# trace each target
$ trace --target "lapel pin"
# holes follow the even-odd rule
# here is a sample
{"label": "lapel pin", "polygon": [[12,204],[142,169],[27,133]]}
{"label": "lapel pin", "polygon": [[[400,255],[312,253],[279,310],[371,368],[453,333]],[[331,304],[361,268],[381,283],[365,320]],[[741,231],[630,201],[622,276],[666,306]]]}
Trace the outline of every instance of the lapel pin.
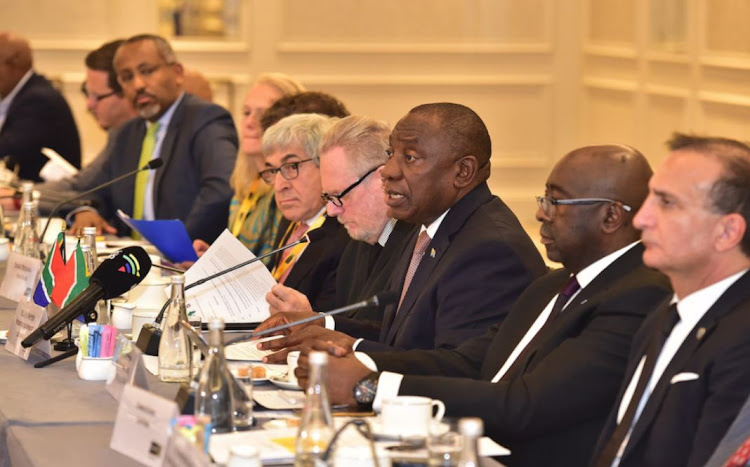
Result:
{"label": "lapel pin", "polygon": [[586,299],[583,300],[579,303],[582,305],[588,302],[588,300]]}
{"label": "lapel pin", "polygon": [[701,327],[697,330],[696,334],[696,338],[699,342],[705,336],[706,332],[706,328],[705,327]]}
{"label": "lapel pin", "polygon": [[434,248],[431,248],[430,255],[431,258],[435,258],[436,252]]}

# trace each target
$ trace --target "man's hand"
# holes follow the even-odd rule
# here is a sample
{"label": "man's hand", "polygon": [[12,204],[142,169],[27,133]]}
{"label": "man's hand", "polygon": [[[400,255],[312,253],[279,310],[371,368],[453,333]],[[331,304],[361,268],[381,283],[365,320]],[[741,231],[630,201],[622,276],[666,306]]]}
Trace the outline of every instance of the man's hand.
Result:
{"label": "man's hand", "polygon": [[263,350],[277,350],[279,351],[263,358],[264,363],[282,363],[286,361],[286,355],[291,351],[297,350],[304,352],[317,347],[330,346],[335,346],[339,347],[347,352],[351,352],[354,343],[356,339],[343,333],[316,326],[311,326],[291,333],[286,337],[284,337],[259,344],[259,348]]}
{"label": "man's hand", "polygon": [[69,228],[68,233],[72,235],[82,235],[84,227],[96,227],[98,235],[104,233],[114,234],[118,231],[97,213],[89,210],[85,210],[75,214],[73,225]]}
{"label": "man's hand", "polygon": [[2,187],[0,190],[0,203],[3,209],[7,212],[17,211],[18,209],[16,202],[14,197],[17,191],[15,188]]}
{"label": "man's hand", "polygon": [[192,245],[198,258],[199,258],[209,249],[210,245],[206,242],[200,239],[195,239],[197,240],[194,240]]}
{"label": "man's hand", "polygon": [[[257,326],[254,332],[258,333],[274,327],[291,323],[298,321],[302,319],[317,316],[317,314],[313,312],[280,312],[272,315]],[[288,335],[293,332],[301,330],[311,325],[323,326],[322,325],[324,321],[321,317],[321,319],[298,325],[285,329],[267,335]]]}
{"label": "man's hand", "polygon": [[270,292],[266,295],[266,299],[270,306],[270,313],[273,314],[281,312],[313,312],[311,304],[305,295],[291,288],[278,284],[273,286]]}
{"label": "man's hand", "polygon": [[[329,400],[332,405],[355,405],[357,404],[353,396],[353,388],[357,382],[372,372],[356,358],[354,354],[350,352],[343,357],[329,355],[328,362],[328,373],[327,388]],[[308,384],[309,372],[309,357],[308,352],[302,352],[300,356],[295,374],[298,380],[300,387],[306,388]]]}

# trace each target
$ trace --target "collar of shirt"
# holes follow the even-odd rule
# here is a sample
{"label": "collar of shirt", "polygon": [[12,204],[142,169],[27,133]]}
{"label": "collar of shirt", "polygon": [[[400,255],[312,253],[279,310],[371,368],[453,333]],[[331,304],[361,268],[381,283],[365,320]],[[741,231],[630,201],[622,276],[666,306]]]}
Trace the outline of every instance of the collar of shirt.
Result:
{"label": "collar of shirt", "polygon": [[183,91],[167,110],[157,121],[160,125],[159,129],[156,136],[157,141],[160,141],[169,126],[172,117],[174,113],[176,108],[184,97],[185,93]]}
{"label": "collar of shirt", "polygon": [[[26,84],[33,74],[33,70],[29,70],[19,81],[9,94],[1,99],[0,100],[0,120],[4,122],[8,110],[13,100],[18,93],[24,86]],[[0,124],[0,129],[2,126]]]}
{"label": "collar of shirt", "polygon": [[434,221],[428,226],[422,225],[420,233],[426,231],[431,240],[435,237],[436,233],[447,214],[450,210],[450,207]]}
{"label": "collar of shirt", "polygon": [[381,247],[385,246],[390,236],[394,229],[397,220],[392,218],[387,221],[379,237],[377,242]]}
{"label": "collar of shirt", "polygon": [[685,323],[691,330],[708,310],[730,286],[744,274],[749,270],[744,269],[709,286],[692,293],[681,300],[675,294],[671,303],[677,303],[677,310],[680,316],[680,324]]}
{"label": "collar of shirt", "polygon": [[603,271],[615,261],[641,241],[636,241],[597,260],[584,268],[576,274],[576,278],[580,286],[580,289],[583,289],[589,284]]}
{"label": "collar of shirt", "polygon": [[322,209],[316,213],[316,215],[311,218],[307,220],[303,221],[308,227],[312,225],[320,216],[324,214],[326,209],[325,206]]}

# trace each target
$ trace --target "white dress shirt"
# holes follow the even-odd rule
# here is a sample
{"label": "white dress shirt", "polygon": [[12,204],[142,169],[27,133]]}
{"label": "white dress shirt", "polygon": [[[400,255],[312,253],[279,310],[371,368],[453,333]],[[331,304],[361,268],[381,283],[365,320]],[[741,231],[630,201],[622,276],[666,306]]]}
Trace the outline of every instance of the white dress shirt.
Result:
{"label": "white dress shirt", "polygon": [[[681,300],[675,295],[671,303],[677,303],[677,311],[681,319],[674,327],[666,340],[656,361],[654,369],[638,405],[629,431],[618,450],[617,456],[612,463],[612,467],[618,467],[622,455],[628,443],[633,428],[637,422],[654,388],[662,377],[664,371],[686,339],[690,335],[697,324],[711,307],[731,285],[739,279],[748,270],[743,270],[689,295]],[[617,422],[620,423],[631,402],[635,388],[640,377],[645,361],[645,354],[641,360],[624,394],[618,409]]]}
{"label": "white dress shirt", "polygon": [[[555,294],[524,336],[511,353],[491,382],[495,383],[501,380],[518,356],[526,347],[536,335],[549,318],[553,305],[559,294]],[[581,291],[593,281],[598,275],[639,242],[634,242],[598,260],[581,270],[576,275],[580,288],[567,302],[563,310],[576,298]],[[379,410],[383,400],[397,396],[404,375],[385,371],[381,375],[378,382],[378,387],[373,406],[375,410]],[[373,371],[377,371],[377,366],[371,358],[362,352],[356,352],[355,354],[363,364]]]}

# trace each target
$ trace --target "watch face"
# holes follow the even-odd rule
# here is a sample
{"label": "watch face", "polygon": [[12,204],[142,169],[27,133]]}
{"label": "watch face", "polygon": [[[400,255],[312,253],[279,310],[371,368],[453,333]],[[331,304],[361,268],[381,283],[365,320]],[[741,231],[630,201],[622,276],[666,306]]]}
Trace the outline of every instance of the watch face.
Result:
{"label": "watch face", "polygon": [[374,400],[377,388],[377,379],[365,378],[357,383],[354,388],[354,397],[358,404],[371,404]]}

